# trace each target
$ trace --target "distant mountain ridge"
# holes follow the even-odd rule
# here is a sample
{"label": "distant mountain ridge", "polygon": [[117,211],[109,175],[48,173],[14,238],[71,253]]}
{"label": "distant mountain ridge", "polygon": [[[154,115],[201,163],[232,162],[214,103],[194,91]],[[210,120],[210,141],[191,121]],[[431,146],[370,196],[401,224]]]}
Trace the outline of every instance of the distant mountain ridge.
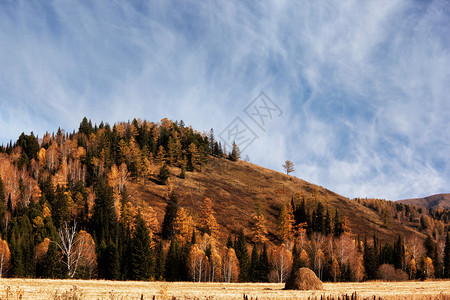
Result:
{"label": "distant mountain ridge", "polygon": [[409,205],[416,205],[416,206],[428,209],[433,209],[437,208],[450,209],[450,193],[446,193],[442,194],[439,194],[433,195],[426,197],[420,198],[406,199],[397,201],[397,202]]}

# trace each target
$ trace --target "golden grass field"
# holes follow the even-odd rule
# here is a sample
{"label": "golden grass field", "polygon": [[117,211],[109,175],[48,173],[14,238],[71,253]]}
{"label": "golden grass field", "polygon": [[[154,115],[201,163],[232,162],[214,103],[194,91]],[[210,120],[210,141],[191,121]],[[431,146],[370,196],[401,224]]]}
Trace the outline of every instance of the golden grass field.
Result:
{"label": "golden grass field", "polygon": [[0,279],[0,299],[142,299],[154,299],[172,299],[172,295],[179,299],[242,299],[245,293],[249,299],[311,299],[318,298],[322,295],[335,297],[345,294],[349,295],[355,292],[361,299],[375,296],[387,299],[450,299],[450,281],[400,282],[391,283],[385,282],[343,283],[324,283],[324,291],[283,291],[284,284],[264,283],[203,283],[181,282],[174,283],[164,282],[151,282],[87,280],[55,280],[33,279]]}

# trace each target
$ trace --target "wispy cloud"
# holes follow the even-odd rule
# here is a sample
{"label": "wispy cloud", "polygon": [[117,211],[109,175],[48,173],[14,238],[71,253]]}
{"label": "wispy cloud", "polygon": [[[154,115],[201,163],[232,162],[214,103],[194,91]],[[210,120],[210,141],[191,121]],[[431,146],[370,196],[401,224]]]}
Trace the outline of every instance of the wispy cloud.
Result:
{"label": "wispy cloud", "polygon": [[42,134],[60,127],[75,130],[84,114],[96,122],[103,120],[111,123],[136,117],[158,120],[164,117],[181,120],[207,131],[213,126],[218,134],[263,90],[283,109],[283,116],[265,132],[258,132],[260,138],[245,151],[253,162],[279,170],[285,158],[296,162],[295,175],[326,187],[347,196],[373,196],[394,199],[447,192],[450,175],[449,146],[450,134],[450,52],[450,7],[446,1],[388,1],[366,2],[350,1],[282,1],[264,2],[154,1],[148,2],[85,1],[53,2],[3,1],[0,7],[0,141],[6,142],[17,137],[22,131]]}

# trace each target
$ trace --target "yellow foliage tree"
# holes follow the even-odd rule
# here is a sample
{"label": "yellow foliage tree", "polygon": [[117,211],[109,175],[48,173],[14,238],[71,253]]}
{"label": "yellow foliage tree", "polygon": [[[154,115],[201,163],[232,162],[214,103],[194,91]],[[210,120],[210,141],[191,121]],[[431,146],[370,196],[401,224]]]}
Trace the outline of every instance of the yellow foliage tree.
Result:
{"label": "yellow foliage tree", "polygon": [[434,268],[432,259],[430,257],[426,257],[425,261],[424,262],[424,270],[427,278],[433,278],[434,276]]}
{"label": "yellow foliage tree", "polygon": [[266,220],[262,212],[262,209],[259,203],[258,203],[256,211],[256,214],[252,217],[253,221],[253,241],[257,244],[263,244],[267,242],[268,240],[267,236],[268,232],[266,225]]}
{"label": "yellow foliage tree", "polygon": [[174,229],[177,240],[183,245],[187,242],[192,238],[192,234],[194,227],[194,222],[191,216],[189,216],[187,212],[184,208],[180,208],[177,213],[177,216],[174,223]]}
{"label": "yellow foliage tree", "polygon": [[334,281],[335,282],[336,282],[338,278],[339,279],[341,273],[340,271],[340,267],[338,261],[335,259],[334,258],[332,265],[332,273]]}
{"label": "yellow foliage tree", "polygon": [[223,281],[228,282],[237,282],[239,274],[239,261],[237,257],[233,248],[225,248],[224,253],[222,257],[222,277]]}
{"label": "yellow foliage tree", "polygon": [[306,251],[304,250],[306,249],[303,249],[300,254],[299,259],[302,264],[303,266],[304,264],[304,266],[309,268],[311,264],[310,261],[309,257]]}
{"label": "yellow foliage tree", "polygon": [[206,232],[212,236],[212,237],[217,238],[219,229],[219,226],[216,219],[215,219],[212,200],[209,198],[205,198],[203,202],[201,210],[202,210],[201,217],[201,225],[205,231]]}
{"label": "yellow foliage tree", "polygon": [[278,221],[278,230],[280,238],[283,242],[292,241],[294,233],[294,223],[295,223],[292,206],[290,205],[283,204],[280,215]]}
{"label": "yellow foliage tree", "polygon": [[292,253],[286,248],[285,244],[281,244],[283,245],[278,246],[274,252],[272,258],[272,264],[273,268],[276,273],[276,275],[278,283],[280,283],[284,282],[291,271],[293,262],[292,259]]}
{"label": "yellow foliage tree", "polygon": [[8,270],[11,258],[11,253],[8,245],[6,241],[0,238],[0,277],[1,279],[6,272]]}
{"label": "yellow foliage tree", "polygon": [[191,277],[194,282],[199,282],[203,280],[207,265],[207,258],[204,251],[200,250],[197,245],[194,245],[191,249],[188,259],[188,264],[189,272]]}

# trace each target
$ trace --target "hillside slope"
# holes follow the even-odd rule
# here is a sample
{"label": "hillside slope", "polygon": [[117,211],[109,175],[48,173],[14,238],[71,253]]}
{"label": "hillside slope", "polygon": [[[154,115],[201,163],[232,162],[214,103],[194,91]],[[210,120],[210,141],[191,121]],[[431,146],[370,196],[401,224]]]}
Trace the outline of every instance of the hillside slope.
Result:
{"label": "hillside slope", "polygon": [[416,206],[428,209],[433,209],[437,208],[450,209],[450,193],[446,193],[448,194],[437,194],[422,198],[406,199],[397,201],[397,202],[409,205],[416,205]]}
{"label": "hillside slope", "polygon": [[[201,172],[186,173],[186,179],[181,179],[176,176],[180,172],[178,168],[171,168],[171,185],[180,200],[180,206],[188,209],[195,220],[198,215],[203,199],[208,197],[213,200],[216,217],[221,227],[222,239],[226,239],[228,232],[237,232],[242,226],[246,235],[250,236],[251,220],[258,202],[262,205],[266,218],[270,237],[272,241],[276,240],[277,222],[281,205],[290,201],[292,197],[297,198],[301,195],[306,199],[306,205],[309,210],[315,209],[319,200],[334,214],[335,208],[339,210],[341,216],[347,216],[353,234],[363,237],[375,234],[383,241],[393,241],[400,234],[405,237],[421,234],[396,220],[392,220],[389,225],[384,224],[377,213],[357,202],[346,198],[324,188],[290,176],[243,161],[232,162],[228,160],[210,157],[210,161]],[[162,222],[169,187],[148,180],[145,184],[133,182],[128,185],[132,203],[144,210],[149,205],[153,207],[157,213],[158,221]]]}

